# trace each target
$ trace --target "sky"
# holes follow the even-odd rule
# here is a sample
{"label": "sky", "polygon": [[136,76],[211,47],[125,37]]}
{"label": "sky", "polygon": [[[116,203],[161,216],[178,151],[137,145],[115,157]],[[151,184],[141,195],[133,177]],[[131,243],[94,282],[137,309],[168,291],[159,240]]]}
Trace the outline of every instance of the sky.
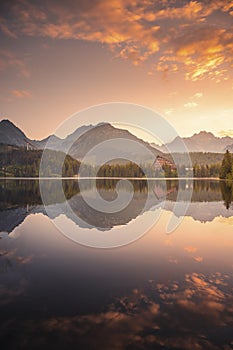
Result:
{"label": "sky", "polygon": [[211,131],[217,136],[233,135],[233,1],[223,0],[184,1],[172,0],[47,0],[32,1],[26,0],[1,1],[0,12],[0,119],[8,118],[19,127],[32,139],[42,139],[53,133],[59,124],[78,111],[96,104],[112,102],[126,102],[138,104],[155,110],[173,126],[181,136],[189,136],[202,130]]}

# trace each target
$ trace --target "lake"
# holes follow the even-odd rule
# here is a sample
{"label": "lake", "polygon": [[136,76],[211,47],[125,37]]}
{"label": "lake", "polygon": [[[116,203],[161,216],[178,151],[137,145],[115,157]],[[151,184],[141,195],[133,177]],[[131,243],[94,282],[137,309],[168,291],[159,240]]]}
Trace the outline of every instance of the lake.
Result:
{"label": "lake", "polygon": [[[82,180],[82,185],[76,180],[49,180],[44,180],[44,193],[42,201],[39,180],[17,180],[1,179],[0,184],[1,201],[0,208],[0,324],[1,349],[107,349],[146,349],[222,349],[233,350],[233,184],[211,180],[183,180],[179,183],[174,180],[161,181],[157,180],[145,181],[121,181],[117,188],[117,180],[106,179],[96,181],[97,192],[93,191],[95,180]],[[171,232],[166,229],[177,202],[185,206],[186,213],[174,215],[183,218]],[[84,197],[96,204],[96,192],[107,204],[103,212],[91,208]],[[124,209],[108,211],[113,201],[117,207],[117,190],[123,197],[123,202],[128,204]],[[60,184],[64,190],[64,196],[59,191]],[[130,188],[135,194],[129,199]]]}

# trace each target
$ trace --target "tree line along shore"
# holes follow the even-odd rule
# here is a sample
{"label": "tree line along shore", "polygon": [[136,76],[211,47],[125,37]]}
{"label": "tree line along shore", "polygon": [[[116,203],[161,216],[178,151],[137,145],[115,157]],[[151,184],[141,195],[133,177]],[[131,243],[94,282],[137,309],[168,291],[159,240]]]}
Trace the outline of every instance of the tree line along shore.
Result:
{"label": "tree line along shore", "polygon": [[[46,150],[46,159],[47,165],[43,172],[40,172],[40,166],[43,150],[27,150],[26,148],[6,145],[0,145],[0,177],[25,177],[52,176],[60,176],[69,177],[76,176],[121,177],[134,177],[138,178],[149,177],[176,177],[180,176],[184,177],[207,178],[217,178],[229,180],[233,180],[233,155],[227,150],[225,154],[219,153],[210,153],[196,152],[190,153],[190,158],[193,165],[191,169],[187,164],[182,164],[183,161],[182,154],[176,154],[179,164],[175,169],[169,165],[169,162],[159,168],[155,167],[153,163],[147,163],[137,164],[129,161],[108,163],[104,164],[98,168],[89,164],[84,164],[80,167],[80,162],[69,155],[65,155],[61,151]],[[60,174],[61,163],[63,159],[62,174]],[[167,157],[171,159],[171,154]]]}

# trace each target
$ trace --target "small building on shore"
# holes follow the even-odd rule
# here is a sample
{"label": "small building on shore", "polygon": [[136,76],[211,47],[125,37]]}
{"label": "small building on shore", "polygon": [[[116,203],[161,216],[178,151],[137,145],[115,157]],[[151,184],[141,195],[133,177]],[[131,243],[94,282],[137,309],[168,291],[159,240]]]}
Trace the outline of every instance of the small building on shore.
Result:
{"label": "small building on shore", "polygon": [[165,168],[163,167],[170,167],[171,170],[177,170],[177,168],[174,162],[171,161],[163,157],[158,155],[155,160],[153,164],[153,165],[155,169],[156,170],[160,170]]}

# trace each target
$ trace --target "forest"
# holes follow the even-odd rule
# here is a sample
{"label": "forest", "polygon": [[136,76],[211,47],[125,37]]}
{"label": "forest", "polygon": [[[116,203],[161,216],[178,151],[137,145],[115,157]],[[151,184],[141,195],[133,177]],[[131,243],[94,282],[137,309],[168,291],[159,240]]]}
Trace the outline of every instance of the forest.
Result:
{"label": "forest", "polygon": [[[169,165],[165,164],[160,168],[155,168],[152,163],[144,163],[138,164],[127,161],[106,163],[99,167],[88,164],[82,164],[80,167],[80,162],[69,155],[65,155],[64,153],[50,150],[45,150],[46,160],[46,165],[39,175],[41,158],[44,150],[29,150],[14,146],[0,145],[0,177],[33,177],[44,176],[55,177],[60,176],[60,167],[63,162],[62,172],[62,176],[67,177],[79,176],[84,177],[134,177],[138,178],[151,177],[166,178],[170,177],[174,178],[178,176],[186,177],[205,178],[217,178],[231,180],[233,179],[233,157],[228,150],[225,154],[207,153],[190,153],[190,157],[194,168],[188,168],[185,162],[185,156],[181,154],[176,154],[176,158],[181,165],[178,165],[176,170],[172,169]],[[171,154],[166,158],[172,160]]]}
{"label": "forest", "polygon": [[[4,145],[0,145],[0,176],[7,177],[38,177],[39,173],[41,158],[44,150],[27,150],[27,148]],[[39,175],[46,176],[59,176],[59,170],[62,159],[65,157],[62,170],[62,176],[73,176],[78,173],[80,162],[68,155],[65,156],[63,152],[59,152],[50,150],[46,150],[46,160],[47,166],[44,174]]]}

